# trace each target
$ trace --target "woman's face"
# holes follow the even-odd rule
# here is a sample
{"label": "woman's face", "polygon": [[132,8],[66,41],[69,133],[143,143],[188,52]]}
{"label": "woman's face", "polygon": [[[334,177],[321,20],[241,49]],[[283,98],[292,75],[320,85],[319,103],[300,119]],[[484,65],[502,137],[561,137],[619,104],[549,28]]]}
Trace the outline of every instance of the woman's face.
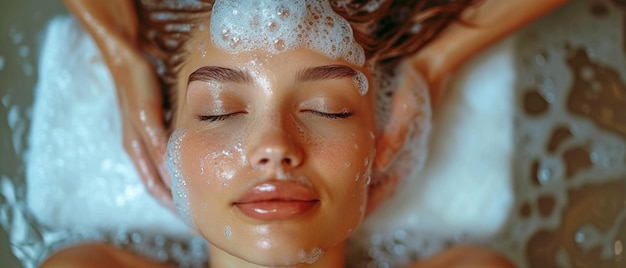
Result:
{"label": "woman's face", "polygon": [[364,215],[371,167],[375,154],[375,129],[372,90],[364,94],[358,83],[358,73],[368,73],[364,68],[355,66],[340,59],[333,59],[305,48],[273,54],[262,51],[251,51],[232,54],[215,47],[209,33],[197,32],[188,60],[180,70],[174,137],[170,142],[170,155],[180,154],[178,167],[180,174],[173,176],[173,185],[180,185],[174,194],[179,204],[188,202],[191,221],[199,232],[215,247],[247,261],[264,265],[288,265],[315,261],[323,253],[336,249],[358,225]]}

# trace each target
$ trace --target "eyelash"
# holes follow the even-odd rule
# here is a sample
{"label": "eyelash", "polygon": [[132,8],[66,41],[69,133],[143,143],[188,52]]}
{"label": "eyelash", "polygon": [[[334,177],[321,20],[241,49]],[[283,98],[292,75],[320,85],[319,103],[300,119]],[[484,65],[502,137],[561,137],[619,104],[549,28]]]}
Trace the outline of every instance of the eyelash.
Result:
{"label": "eyelash", "polygon": [[[352,112],[346,111],[345,111],[338,113],[327,113],[316,111],[307,111],[315,115],[331,119],[343,119],[353,116]],[[210,122],[224,121],[225,120],[237,114],[233,113],[232,114],[216,115],[200,115],[197,117],[199,121]]]}
{"label": "eyelash", "polygon": [[316,115],[321,116],[326,118],[335,119],[343,119],[352,116],[352,112],[346,111],[344,111],[340,113],[325,113],[317,111],[308,111]]}
{"label": "eyelash", "polygon": [[234,112],[233,114],[217,115],[199,115],[198,118],[199,121],[214,122],[219,121],[223,121],[235,115]]}

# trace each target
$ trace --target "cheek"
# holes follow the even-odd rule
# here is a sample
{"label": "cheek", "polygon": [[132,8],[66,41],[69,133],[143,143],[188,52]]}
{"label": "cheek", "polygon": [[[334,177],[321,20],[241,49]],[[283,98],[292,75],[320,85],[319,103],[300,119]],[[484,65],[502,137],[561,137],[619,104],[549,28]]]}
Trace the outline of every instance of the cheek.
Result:
{"label": "cheek", "polygon": [[360,134],[350,135],[341,139],[330,139],[321,145],[320,149],[316,158],[324,160],[318,164],[319,170],[325,173],[321,176],[332,193],[332,200],[336,207],[335,209],[344,217],[344,221],[337,221],[346,223],[345,227],[351,229],[355,227],[364,215],[366,208],[368,188],[371,172],[372,161],[375,154],[374,141],[369,131],[362,131]]}
{"label": "cheek", "polygon": [[205,134],[200,131],[191,131],[184,140],[181,145],[182,150],[181,155],[181,171],[190,181],[193,186],[214,188],[217,189],[230,187],[230,181],[235,177],[237,172],[247,161],[240,143],[235,140],[225,138],[219,135],[209,135]]}
{"label": "cheek", "polygon": [[215,221],[215,217],[221,214],[222,209],[229,199],[231,188],[236,188],[232,181],[241,171],[247,159],[243,156],[240,144],[230,139],[222,138],[218,135],[211,135],[211,139],[200,131],[191,130],[186,133],[180,144],[180,175],[178,179],[183,182],[178,185],[183,185],[187,193],[187,212],[189,216],[189,221],[194,222],[196,226],[203,226]]}
{"label": "cheek", "polygon": [[335,172],[341,175],[342,181],[348,181],[347,178],[351,177],[353,181],[358,184],[362,181],[367,182],[371,172],[371,168],[375,154],[375,146],[374,135],[372,131],[362,131],[360,132],[353,132],[346,136],[326,139],[319,145],[316,154],[318,154],[317,158],[322,160],[327,168],[328,172]]}

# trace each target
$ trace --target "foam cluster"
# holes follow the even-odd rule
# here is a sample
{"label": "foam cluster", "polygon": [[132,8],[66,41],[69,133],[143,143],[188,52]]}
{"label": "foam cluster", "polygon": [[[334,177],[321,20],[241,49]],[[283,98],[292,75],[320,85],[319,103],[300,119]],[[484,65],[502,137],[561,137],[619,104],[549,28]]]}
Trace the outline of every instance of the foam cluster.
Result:
{"label": "foam cluster", "polygon": [[300,0],[296,1],[256,1],[238,0],[236,1],[216,1],[212,12],[210,26],[211,36],[216,46],[226,51],[234,53],[257,50],[264,50],[274,54],[305,47],[334,59],[340,58],[358,66],[363,66],[365,62],[365,55],[363,49],[354,39],[351,27],[345,19],[334,12],[328,2],[323,0],[309,1]]}
{"label": "foam cluster", "polygon": [[174,206],[178,213],[186,224],[192,227],[194,226],[190,210],[188,182],[182,175],[180,165],[181,143],[185,136],[186,132],[184,129],[177,129],[171,136],[168,143],[165,159],[165,166],[171,178],[171,189]]}

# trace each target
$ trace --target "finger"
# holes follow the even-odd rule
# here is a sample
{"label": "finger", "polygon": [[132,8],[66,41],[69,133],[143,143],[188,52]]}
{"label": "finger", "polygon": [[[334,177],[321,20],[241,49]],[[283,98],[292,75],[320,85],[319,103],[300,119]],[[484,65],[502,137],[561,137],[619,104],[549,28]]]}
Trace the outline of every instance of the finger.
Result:
{"label": "finger", "polygon": [[133,75],[134,79],[131,84],[131,87],[124,90],[124,100],[126,108],[126,114],[131,121],[136,133],[138,133],[146,148],[149,156],[155,164],[163,182],[169,188],[171,181],[169,176],[164,167],[164,159],[168,137],[168,132],[165,127],[161,88],[152,69],[144,63],[137,63],[133,71]]}
{"label": "finger", "polygon": [[165,127],[161,116],[163,112],[161,108],[153,107],[155,108],[144,108],[134,115],[139,117],[133,120],[134,127],[144,144],[150,158],[155,165],[162,181],[164,185],[169,189],[171,182],[169,175],[166,171],[164,164],[166,150],[168,139],[168,132]]}
{"label": "finger", "polygon": [[418,104],[415,95],[411,90],[410,86],[403,83],[395,92],[392,100],[391,109],[388,122],[384,129],[383,133],[376,149],[383,153],[378,154],[375,163],[375,168],[379,170],[383,170],[387,168],[394,157],[404,146],[406,139],[415,127],[419,113]]}

